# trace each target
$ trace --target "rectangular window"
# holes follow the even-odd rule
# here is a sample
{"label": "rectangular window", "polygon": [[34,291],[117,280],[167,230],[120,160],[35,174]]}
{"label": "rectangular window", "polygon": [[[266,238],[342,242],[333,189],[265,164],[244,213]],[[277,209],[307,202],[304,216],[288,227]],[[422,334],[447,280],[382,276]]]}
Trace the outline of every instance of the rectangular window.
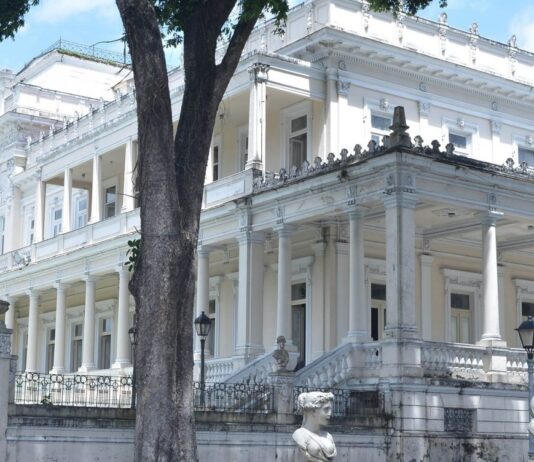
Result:
{"label": "rectangular window", "polygon": [[382,145],[382,138],[385,136],[389,136],[390,132],[390,128],[392,124],[392,118],[388,116],[383,115],[371,114],[371,139],[376,142],[376,146]]}
{"label": "rectangular window", "polygon": [[298,348],[299,355],[295,371],[305,366],[306,362],[306,285],[305,281],[300,283],[296,283],[291,285],[292,331],[292,340],[294,345]]}
{"label": "rectangular window", "polygon": [[471,150],[471,134],[449,132],[448,138],[450,143],[454,145],[456,151],[462,154],[470,154]]}
{"label": "rectangular window", "polygon": [[534,317],[534,303],[532,302],[522,302],[522,321],[527,320],[529,316],[530,316]]}
{"label": "rectangular window", "polygon": [[386,307],[386,284],[371,283],[371,336],[374,341],[382,340],[385,327],[387,321],[386,316],[387,316]]}
{"label": "rectangular window", "polygon": [[5,250],[4,246],[5,234],[5,219],[4,217],[0,217],[0,254],[3,254]]}
{"label": "rectangular window", "polygon": [[82,361],[82,353],[83,331],[83,324],[79,323],[74,325],[73,328],[72,352],[71,357],[71,371],[76,372],[81,367]]}
{"label": "rectangular window", "polygon": [[290,120],[289,148],[289,167],[301,167],[307,156],[307,146],[308,142],[307,137],[308,137],[307,130],[308,123],[306,114]]}
{"label": "rectangular window", "polygon": [[105,189],[104,200],[104,219],[110,218],[115,216],[116,212],[116,186],[112,186]]}
{"label": "rectangular window", "polygon": [[529,167],[534,167],[534,150],[521,147],[519,147],[518,150],[518,160],[519,164],[526,162]]}
{"label": "rectangular window", "polygon": [[49,330],[47,346],[47,372],[48,372],[53,369],[54,356],[55,344],[55,329],[53,328]]}
{"label": "rectangular window", "polygon": [[219,145],[214,145],[212,151],[212,180],[216,182],[219,178]]}
{"label": "rectangular window", "polygon": [[111,365],[111,342],[112,326],[112,322],[111,318],[106,318],[101,320],[100,325],[100,333],[99,356],[99,369],[109,369]]}
{"label": "rectangular window", "polygon": [[87,223],[88,213],[88,202],[87,197],[78,197],[76,203],[76,229],[84,227]]}
{"label": "rectangular window", "polygon": [[211,325],[209,333],[207,340],[207,344],[209,351],[213,356],[215,353],[215,341],[216,321],[217,323],[216,316],[216,300],[209,300],[208,311],[208,316],[211,321]]}
{"label": "rectangular window", "polygon": [[455,343],[472,343],[471,298],[470,294],[455,293],[451,293],[450,297],[451,313],[451,341]]}
{"label": "rectangular window", "polygon": [[32,244],[34,239],[34,235],[35,221],[33,217],[31,217],[29,221],[29,233],[30,231],[29,238],[29,242],[30,246]]}
{"label": "rectangular window", "polygon": [[62,209],[60,208],[56,208],[52,210],[52,237],[56,236],[62,232]]}

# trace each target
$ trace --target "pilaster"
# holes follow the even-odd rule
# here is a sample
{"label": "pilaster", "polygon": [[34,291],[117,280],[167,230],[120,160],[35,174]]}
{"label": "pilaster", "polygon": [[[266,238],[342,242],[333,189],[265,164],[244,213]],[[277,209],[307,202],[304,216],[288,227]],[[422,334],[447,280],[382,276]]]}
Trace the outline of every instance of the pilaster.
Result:
{"label": "pilaster", "polygon": [[53,285],[56,289],[56,310],[54,355],[53,368],[50,372],[52,374],[63,374],[65,371],[65,348],[66,326],[66,298],[68,286],[63,283],[59,282]]}
{"label": "pilaster", "polygon": [[26,372],[37,372],[37,341],[39,317],[39,292],[34,289],[30,289],[27,293],[29,297],[29,307],[28,330],[26,368]]}
{"label": "pilaster", "polygon": [[249,122],[248,149],[249,157],[245,168],[253,168],[265,171],[266,125],[266,85],[268,78],[269,65],[257,63],[249,68],[249,73],[251,84],[250,88],[249,109]]}
{"label": "pilaster", "polygon": [[130,273],[127,268],[122,266],[117,269],[119,277],[119,294],[117,320],[117,338],[116,357],[115,361],[112,365],[112,369],[120,369],[131,366],[130,352],[129,325],[129,293],[128,286]]}
{"label": "pilaster", "polygon": [[428,254],[420,254],[421,276],[421,333],[423,340],[432,341],[432,265],[434,257]]}
{"label": "pilaster", "polygon": [[90,223],[95,223],[101,220],[101,158],[99,154],[95,152],[93,159],[93,174],[92,181],[91,200],[91,204]]}
{"label": "pilaster", "polygon": [[84,332],[82,348],[82,363],[79,372],[86,373],[96,368],[95,355],[95,317],[96,278],[87,274],[84,279],[85,283],[85,300],[84,323]]}

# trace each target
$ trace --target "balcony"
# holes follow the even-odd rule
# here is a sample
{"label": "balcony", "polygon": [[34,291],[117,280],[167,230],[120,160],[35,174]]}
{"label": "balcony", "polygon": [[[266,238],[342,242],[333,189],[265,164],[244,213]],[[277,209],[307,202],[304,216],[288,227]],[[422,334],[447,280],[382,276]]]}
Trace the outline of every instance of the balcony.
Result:
{"label": "balcony", "polygon": [[208,184],[204,187],[203,204],[202,208],[205,209],[219,205],[225,202],[237,199],[251,194],[253,191],[254,180],[262,175],[260,170],[253,169],[247,169],[218,180],[212,183]]}
{"label": "balcony", "polygon": [[21,268],[30,264],[75,250],[81,247],[94,244],[123,235],[134,233],[140,226],[140,217],[139,208],[129,212],[123,213],[111,218],[97,222],[69,232],[61,234],[26,247],[9,252],[0,256],[0,272]]}

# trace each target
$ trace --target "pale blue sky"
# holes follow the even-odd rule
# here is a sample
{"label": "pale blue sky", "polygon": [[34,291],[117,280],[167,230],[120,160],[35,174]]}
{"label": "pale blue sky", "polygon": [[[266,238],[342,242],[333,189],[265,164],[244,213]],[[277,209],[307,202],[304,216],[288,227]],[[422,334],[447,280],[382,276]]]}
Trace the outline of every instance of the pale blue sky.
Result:
{"label": "pale blue sky", "polygon": [[[60,38],[83,44],[91,45],[97,42],[114,40],[121,36],[122,27],[114,0],[41,0],[41,4],[33,9],[27,17],[26,24],[18,33],[14,41],[9,39],[0,44],[0,69],[9,68],[17,71],[32,58]],[[472,22],[478,22],[480,35],[505,43],[512,34],[516,34],[519,46],[534,52],[534,0],[508,0],[504,2],[496,0],[448,0],[449,5],[445,10],[448,15],[448,22],[450,26],[466,30]],[[441,12],[435,0],[432,5],[419,15],[435,21]],[[179,63],[179,52],[175,50],[167,50],[168,63],[173,67]],[[122,51],[122,45],[119,43],[99,45],[117,51]],[[292,0],[292,4],[298,4],[298,0]]]}

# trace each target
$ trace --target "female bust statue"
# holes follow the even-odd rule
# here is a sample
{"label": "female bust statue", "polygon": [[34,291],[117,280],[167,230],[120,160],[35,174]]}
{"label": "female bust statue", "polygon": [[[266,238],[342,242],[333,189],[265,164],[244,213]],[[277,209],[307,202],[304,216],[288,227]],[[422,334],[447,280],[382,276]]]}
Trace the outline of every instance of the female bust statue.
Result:
{"label": "female bust statue", "polygon": [[333,461],[337,453],[335,445],[332,436],[327,432],[320,428],[327,424],[332,412],[332,403],[334,398],[333,393],[313,392],[299,394],[298,403],[303,412],[303,421],[302,426],[293,433],[292,437],[307,461],[316,462]]}

